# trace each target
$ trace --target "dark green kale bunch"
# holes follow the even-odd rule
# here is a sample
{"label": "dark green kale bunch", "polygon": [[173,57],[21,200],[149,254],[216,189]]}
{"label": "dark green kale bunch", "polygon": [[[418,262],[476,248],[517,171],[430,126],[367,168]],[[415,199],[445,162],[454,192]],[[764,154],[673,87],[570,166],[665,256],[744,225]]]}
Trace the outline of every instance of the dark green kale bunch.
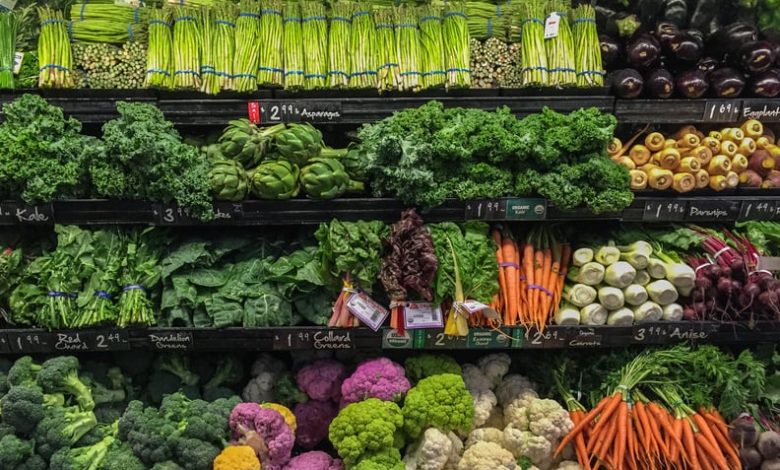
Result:
{"label": "dark green kale bunch", "polygon": [[191,215],[207,220],[213,217],[210,193],[209,173],[209,162],[197,149],[183,143],[179,134],[158,108],[150,104],[118,102],[117,107],[120,117],[103,125],[103,144],[90,152],[89,169],[97,194],[103,197],[123,199],[142,199],[168,203],[174,201],[189,211]]}
{"label": "dark green kale bunch", "polygon": [[96,140],[81,134],[81,123],[72,118],[65,119],[62,108],[49,105],[42,97],[27,94],[3,106],[4,120],[0,127],[0,198],[15,199],[21,197],[27,203],[47,202],[57,199],[84,197],[88,192],[88,177],[84,162],[85,149],[93,148]]}

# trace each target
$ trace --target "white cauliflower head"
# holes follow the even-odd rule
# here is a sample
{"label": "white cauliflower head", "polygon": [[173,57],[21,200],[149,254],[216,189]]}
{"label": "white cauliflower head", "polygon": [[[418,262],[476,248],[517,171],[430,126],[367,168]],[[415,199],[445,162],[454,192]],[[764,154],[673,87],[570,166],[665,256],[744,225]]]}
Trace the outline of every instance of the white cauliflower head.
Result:
{"label": "white cauliflower head", "polygon": [[263,371],[254,376],[246,385],[242,392],[242,397],[245,402],[250,402],[261,403],[269,401],[274,401],[274,387],[277,376],[277,373],[268,371]]}
{"label": "white cauliflower head", "polygon": [[495,443],[489,442],[478,442],[466,450],[458,465],[458,470],[518,470],[517,462],[512,453]]}
{"label": "white cauliflower head", "polygon": [[505,353],[494,353],[483,357],[478,360],[477,364],[484,374],[492,384],[491,389],[495,388],[509,371],[511,363],[511,359],[509,355]]}
{"label": "white cauliflower head", "polygon": [[474,404],[474,427],[481,427],[487,422],[497,404],[497,399],[494,393],[490,390],[483,390],[475,391],[471,390],[470,392],[472,396]]}
{"label": "white cauliflower head", "polygon": [[495,391],[499,405],[504,406],[508,404],[518,396],[522,395],[525,391],[529,390],[534,391],[534,386],[532,382],[524,376],[517,374],[511,374],[506,376],[505,376]]}
{"label": "white cauliflower head", "polygon": [[527,409],[528,415],[529,429],[533,434],[545,437],[550,442],[557,445],[558,441],[570,431],[574,425],[570,418],[569,414],[557,401],[548,399],[536,399],[531,401]]}
{"label": "white cauliflower head", "polygon": [[488,377],[484,374],[480,368],[472,364],[463,364],[461,370],[461,374],[468,390],[472,391],[491,390],[494,388]]}
{"label": "white cauliflower head", "polygon": [[468,437],[465,445],[467,449],[479,442],[491,442],[499,445],[503,445],[503,430],[496,428],[487,427],[485,428],[480,428],[472,430]]}
{"label": "white cauliflower head", "polygon": [[503,410],[501,407],[497,406],[493,408],[493,409],[488,419],[483,425],[483,427],[489,427],[502,429],[505,425],[504,421]]}
{"label": "white cauliflower head", "polygon": [[503,413],[505,426],[510,425],[518,429],[526,431],[530,429],[530,418],[528,414],[528,410],[533,402],[539,398],[535,391],[526,388],[521,394],[517,396],[510,402],[504,406]]}
{"label": "white cauliflower head", "polygon": [[537,436],[530,432],[519,429],[510,424],[504,431],[504,447],[512,453],[515,458],[526,457],[530,459],[533,463],[541,468],[545,468],[539,464],[551,460],[553,450],[551,442],[546,439],[542,436]]}
{"label": "white cauliflower head", "polygon": [[429,428],[424,433],[420,441],[410,446],[403,460],[407,470],[444,470],[448,467],[454,469],[456,468],[463,445],[459,438],[452,433],[446,434],[435,428]]}

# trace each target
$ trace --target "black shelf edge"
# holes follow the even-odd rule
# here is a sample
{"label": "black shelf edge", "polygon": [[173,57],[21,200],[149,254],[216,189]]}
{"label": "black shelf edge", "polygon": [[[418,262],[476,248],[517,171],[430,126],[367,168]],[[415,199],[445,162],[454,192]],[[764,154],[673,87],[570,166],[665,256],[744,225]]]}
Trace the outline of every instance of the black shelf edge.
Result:
{"label": "black shelf edge", "polygon": [[663,100],[643,99],[627,100],[619,99],[615,101],[614,113],[620,124],[642,124],[646,123],[661,124],[688,124],[707,123],[726,124],[740,122],[746,119],[758,119],[765,123],[773,123],[780,122],[780,99],[771,99],[743,98],[729,99],[708,98],[706,99],[671,99]]}
{"label": "black shelf edge", "polygon": [[425,350],[578,349],[625,347],[644,345],[667,345],[691,342],[714,344],[744,344],[777,343],[780,332],[780,322],[759,322],[752,326],[742,323],[691,322],[659,322],[623,327],[597,326],[550,326],[543,333],[533,330],[527,331],[520,327],[504,328],[500,332],[489,329],[471,329],[467,337],[444,336],[443,330],[408,330],[401,335],[387,327],[375,332],[367,328],[333,329],[318,327],[238,328],[215,329],[211,328],[99,328],[80,330],[48,331],[40,329],[0,329],[0,354],[57,354],[83,352],[106,352],[144,349],[163,352],[204,351],[277,351],[354,349],[367,350]]}

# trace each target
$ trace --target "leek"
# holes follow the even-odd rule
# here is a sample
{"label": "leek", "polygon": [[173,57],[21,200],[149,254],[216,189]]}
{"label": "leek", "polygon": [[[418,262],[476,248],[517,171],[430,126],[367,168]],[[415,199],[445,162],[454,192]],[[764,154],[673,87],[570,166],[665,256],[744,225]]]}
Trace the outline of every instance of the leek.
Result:
{"label": "leek", "polygon": [[618,248],[621,250],[620,259],[629,263],[636,269],[645,269],[648,265],[650,255],[653,253],[653,248],[651,244],[645,241],[636,241],[630,245]]}
{"label": "leek", "polygon": [[620,252],[618,248],[614,246],[602,246],[595,252],[594,256],[594,260],[606,266],[613,264],[619,261],[620,257]]}
{"label": "leek", "polygon": [[621,308],[624,306],[625,300],[624,295],[622,290],[615,287],[601,287],[598,291],[598,299],[600,304],[609,310],[616,310]]}
{"label": "leek", "polygon": [[633,324],[635,316],[633,311],[628,308],[623,308],[609,313],[607,319],[607,325],[612,326],[630,326]]}
{"label": "leek", "polygon": [[595,303],[583,307],[580,311],[580,323],[583,325],[604,325],[606,322],[608,314],[607,310],[600,304]]}
{"label": "leek", "polygon": [[645,302],[645,303],[635,308],[634,313],[636,323],[655,322],[661,319],[663,312],[661,306],[653,302]]}
{"label": "leek", "polygon": [[589,262],[578,269],[576,268],[572,269],[568,277],[571,281],[588,285],[595,286],[599,284],[603,281],[605,273],[605,269],[603,265],[595,262]]}
{"label": "leek", "polygon": [[587,263],[591,262],[594,258],[594,251],[590,248],[585,247],[575,250],[572,257],[572,261],[573,265],[579,267],[583,266]]}
{"label": "leek", "polygon": [[580,310],[568,303],[564,303],[555,315],[553,320],[556,325],[571,326],[575,326],[579,325],[580,321]]}
{"label": "leek", "polygon": [[583,307],[594,302],[597,297],[597,292],[593,287],[582,284],[577,284],[573,286],[566,286],[564,290],[565,298],[572,304],[578,307]]}
{"label": "leek", "polygon": [[683,316],[683,307],[676,303],[672,303],[665,306],[663,309],[662,319],[666,321],[678,321],[682,320]]}
{"label": "leek", "polygon": [[648,270],[638,270],[636,276],[634,280],[634,283],[642,286],[645,286],[651,282],[651,277],[647,271]]}
{"label": "leek", "polygon": [[657,280],[647,285],[646,289],[651,300],[663,306],[668,305],[676,301],[679,297],[678,292],[672,283],[664,279],[660,280]]}
{"label": "leek", "polygon": [[646,289],[642,285],[636,284],[632,284],[625,288],[623,292],[625,298],[625,302],[630,305],[635,306],[640,305],[648,300],[649,296]]}
{"label": "leek", "polygon": [[606,268],[604,280],[608,285],[622,289],[628,286],[634,282],[636,275],[636,270],[630,263],[623,261],[619,261],[613,264],[612,264]]}

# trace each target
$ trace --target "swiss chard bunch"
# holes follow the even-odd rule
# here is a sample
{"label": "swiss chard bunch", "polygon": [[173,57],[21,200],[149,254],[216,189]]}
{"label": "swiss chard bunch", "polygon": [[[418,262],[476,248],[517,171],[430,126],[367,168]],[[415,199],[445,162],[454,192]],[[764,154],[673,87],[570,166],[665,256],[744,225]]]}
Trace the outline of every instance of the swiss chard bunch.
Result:
{"label": "swiss chard bunch", "polygon": [[122,268],[123,256],[125,252],[124,239],[118,230],[114,229],[98,230],[92,234],[93,246],[93,253],[88,262],[93,268],[91,276],[85,280],[84,288],[79,295],[77,302],[78,308],[78,313],[70,326],[78,328],[116,322],[118,313],[116,303],[114,299],[119,293],[119,276]]}
{"label": "swiss chard bunch", "polygon": [[89,170],[98,196],[122,199],[142,199],[167,203],[175,201],[194,216],[207,220],[213,217],[210,193],[209,162],[197,149],[183,143],[179,134],[158,108],[150,104],[121,102],[116,105],[120,117],[103,125],[103,137],[102,144],[91,149],[89,153]]}
{"label": "swiss chard bunch", "polygon": [[125,239],[121,273],[119,277],[121,292],[118,302],[118,309],[117,324],[122,327],[133,325],[152,325],[156,323],[152,300],[148,294],[160,283],[161,271],[160,263],[166,240],[160,233],[151,228],[140,230],[135,230],[129,233]]}
{"label": "swiss chard bunch", "polygon": [[29,203],[46,202],[58,199],[82,197],[88,194],[88,179],[84,161],[85,150],[95,147],[95,139],[80,134],[82,124],[72,118],[65,119],[62,108],[49,105],[44,99],[36,95],[24,95],[14,101],[3,106],[4,120],[0,126],[0,179],[0,198],[20,198]]}

